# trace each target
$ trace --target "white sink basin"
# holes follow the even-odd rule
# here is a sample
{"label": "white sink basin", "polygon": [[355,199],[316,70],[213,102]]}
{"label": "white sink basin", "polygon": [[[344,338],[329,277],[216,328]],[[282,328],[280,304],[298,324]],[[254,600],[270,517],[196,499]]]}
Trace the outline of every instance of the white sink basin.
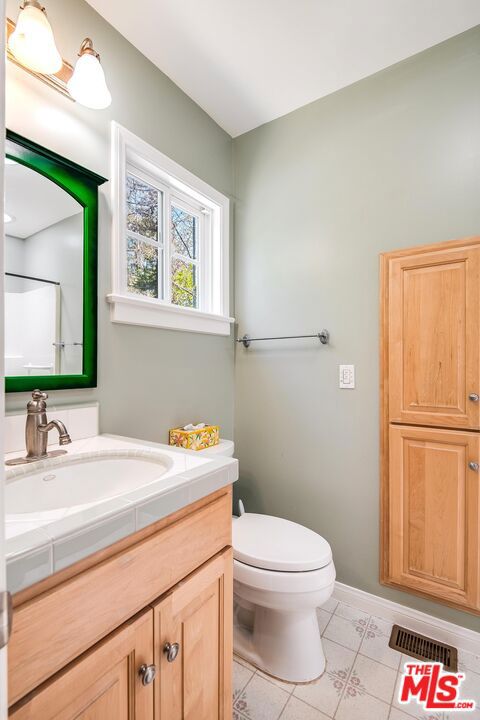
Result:
{"label": "white sink basin", "polygon": [[86,457],[78,456],[66,456],[49,461],[42,461],[42,470],[36,469],[19,475],[11,472],[12,477],[7,476],[5,491],[6,514],[21,520],[19,516],[34,515],[39,520],[51,521],[98,503],[124,494],[151,483],[162,477],[172,466],[171,459],[160,453],[146,453],[110,452],[109,451]]}

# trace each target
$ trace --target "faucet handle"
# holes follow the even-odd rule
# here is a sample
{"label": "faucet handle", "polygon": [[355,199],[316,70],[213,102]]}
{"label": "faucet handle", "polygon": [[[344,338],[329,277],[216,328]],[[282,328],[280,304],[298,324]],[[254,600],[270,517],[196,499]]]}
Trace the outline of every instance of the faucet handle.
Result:
{"label": "faucet handle", "polygon": [[32,399],[35,400],[46,400],[48,397],[48,393],[38,390],[40,389],[35,389],[32,393]]}
{"label": "faucet handle", "polygon": [[45,400],[49,397],[47,393],[39,390],[40,389],[35,389],[32,393],[32,400],[28,402],[27,407],[27,413],[31,414],[45,411],[47,405]]}

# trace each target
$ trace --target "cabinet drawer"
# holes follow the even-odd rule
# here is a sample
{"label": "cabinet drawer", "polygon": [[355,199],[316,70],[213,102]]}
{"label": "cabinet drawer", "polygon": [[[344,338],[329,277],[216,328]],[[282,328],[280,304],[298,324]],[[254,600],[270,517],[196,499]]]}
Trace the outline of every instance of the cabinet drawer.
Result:
{"label": "cabinet drawer", "polygon": [[9,703],[14,703],[142,609],[225,547],[231,544],[231,504],[230,493],[225,495],[124,551],[15,609],[12,635],[9,645]]}

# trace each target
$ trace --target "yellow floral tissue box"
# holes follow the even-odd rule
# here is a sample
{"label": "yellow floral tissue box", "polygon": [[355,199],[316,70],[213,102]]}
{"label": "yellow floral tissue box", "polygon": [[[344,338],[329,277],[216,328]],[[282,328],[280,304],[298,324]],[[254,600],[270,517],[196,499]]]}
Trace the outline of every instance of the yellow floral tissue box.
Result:
{"label": "yellow floral tissue box", "polygon": [[200,429],[186,430],[183,428],[177,428],[169,430],[169,445],[192,450],[201,450],[219,444],[219,426],[207,425]]}

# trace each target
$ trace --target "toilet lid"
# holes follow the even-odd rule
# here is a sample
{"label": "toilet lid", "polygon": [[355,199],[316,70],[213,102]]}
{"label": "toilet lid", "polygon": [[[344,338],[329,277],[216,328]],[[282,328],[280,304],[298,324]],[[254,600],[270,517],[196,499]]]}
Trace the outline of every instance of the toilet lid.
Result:
{"label": "toilet lid", "polygon": [[289,520],[266,515],[250,513],[245,513],[233,521],[233,542],[234,558],[243,563],[259,568],[270,570],[297,572],[315,570],[325,567],[333,560],[330,546],[326,540],[315,532]]}

